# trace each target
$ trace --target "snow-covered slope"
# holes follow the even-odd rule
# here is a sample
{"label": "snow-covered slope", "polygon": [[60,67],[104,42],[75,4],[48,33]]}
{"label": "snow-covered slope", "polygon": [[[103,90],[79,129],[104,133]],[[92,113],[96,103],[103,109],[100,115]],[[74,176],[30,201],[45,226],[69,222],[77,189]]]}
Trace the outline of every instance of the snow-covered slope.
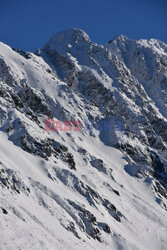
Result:
{"label": "snow-covered slope", "polygon": [[[105,45],[98,45],[92,42],[86,33],[76,28],[58,33],[50,39],[43,49],[38,49],[35,54],[11,48],[0,42],[0,193],[0,249],[105,249],[131,249],[135,250],[160,249],[167,249],[166,233],[167,229],[167,132],[167,45],[155,39],[147,40],[132,41],[123,36],[116,37]],[[80,123],[80,131],[73,126],[71,131],[45,131],[45,118],[63,122],[68,121]]]}

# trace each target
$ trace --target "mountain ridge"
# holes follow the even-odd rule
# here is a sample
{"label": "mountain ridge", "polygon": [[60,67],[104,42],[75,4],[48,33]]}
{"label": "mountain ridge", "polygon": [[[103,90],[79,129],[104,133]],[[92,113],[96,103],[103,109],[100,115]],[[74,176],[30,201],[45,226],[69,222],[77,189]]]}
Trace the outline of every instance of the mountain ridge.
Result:
{"label": "mountain ridge", "polygon": [[[0,113],[1,153],[0,187],[3,194],[1,202],[7,214],[1,214],[3,229],[6,224],[12,229],[15,218],[18,226],[15,234],[16,242],[15,247],[24,246],[27,238],[32,238],[32,245],[28,241],[23,249],[62,249],[86,249],[99,249],[103,246],[107,249],[156,249],[165,249],[167,245],[165,234],[167,227],[166,221],[167,147],[167,45],[155,39],[133,41],[121,35],[105,45],[101,45],[91,42],[87,34],[79,29],[72,29],[54,35],[41,50],[37,50],[36,54],[13,49],[1,43],[0,48]],[[67,121],[73,122],[78,121],[82,124],[80,131],[45,131],[45,122],[48,118],[63,123]],[[5,249],[11,249],[11,237],[8,241],[2,231],[0,239]],[[23,230],[25,234],[19,241],[19,228]],[[161,228],[157,233],[154,228]],[[35,234],[30,236],[31,229]],[[12,204],[14,198],[17,204]],[[67,235],[65,240],[61,235]]]}

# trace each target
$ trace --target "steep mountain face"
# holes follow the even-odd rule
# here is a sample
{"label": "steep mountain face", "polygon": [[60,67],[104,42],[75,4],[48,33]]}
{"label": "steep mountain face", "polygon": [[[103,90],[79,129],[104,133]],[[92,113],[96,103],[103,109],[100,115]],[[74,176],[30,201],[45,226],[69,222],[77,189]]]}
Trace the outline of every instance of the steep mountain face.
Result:
{"label": "steep mountain face", "polygon": [[[167,225],[167,117],[167,44],[154,39],[133,41],[123,36],[119,36],[104,45],[98,45],[92,42],[86,33],[76,28],[58,33],[50,39],[42,49],[38,49],[35,54],[11,48],[0,42],[0,176],[1,202],[0,225],[2,229],[0,233],[0,244],[3,249],[103,249],[167,249],[166,235]],[[59,122],[59,131],[46,131],[45,119]],[[67,126],[67,121],[72,127]],[[64,127],[69,128],[62,131]]]}

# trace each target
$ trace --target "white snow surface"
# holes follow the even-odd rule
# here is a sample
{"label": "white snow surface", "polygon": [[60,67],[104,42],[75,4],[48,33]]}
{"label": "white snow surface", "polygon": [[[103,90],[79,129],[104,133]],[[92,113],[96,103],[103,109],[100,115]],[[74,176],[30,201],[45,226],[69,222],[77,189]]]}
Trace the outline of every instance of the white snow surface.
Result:
{"label": "white snow surface", "polygon": [[[133,250],[167,250],[167,199],[156,189],[157,181],[150,164],[151,159],[149,153],[153,151],[159,156],[165,167],[167,166],[167,138],[166,134],[167,112],[167,45],[155,39],[147,40],[132,41],[123,36],[119,36],[105,45],[98,45],[92,42],[86,33],[76,28],[55,34],[38,54],[28,53],[29,59],[0,42],[0,250],[30,250],[92,249]],[[50,118],[62,121],[81,121],[83,125],[80,131],[67,131],[49,132],[44,130],[44,120]],[[135,150],[132,156],[117,145],[127,145]],[[72,155],[76,169],[72,168],[68,153]],[[54,143],[58,143],[61,153],[57,151]],[[89,129],[85,127],[85,123],[89,124]],[[103,123],[108,126],[102,128]],[[154,143],[150,140],[154,137]],[[62,149],[62,145],[68,149]]]}

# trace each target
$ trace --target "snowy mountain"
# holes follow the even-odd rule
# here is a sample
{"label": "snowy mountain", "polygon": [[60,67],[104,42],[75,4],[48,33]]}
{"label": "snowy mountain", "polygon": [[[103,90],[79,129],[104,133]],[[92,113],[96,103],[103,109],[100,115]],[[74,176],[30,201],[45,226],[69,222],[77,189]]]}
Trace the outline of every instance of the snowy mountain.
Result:
{"label": "snowy mountain", "polygon": [[91,41],[86,33],[76,28],[58,33],[50,39],[42,49],[38,49],[35,53],[25,52],[0,43],[0,199],[0,249],[4,250],[9,249],[30,249],[34,250],[41,249],[57,250],[62,249],[88,249],[163,250],[167,249],[167,87],[167,45],[156,39],[133,41],[122,35],[115,38],[104,45],[99,45]]}

